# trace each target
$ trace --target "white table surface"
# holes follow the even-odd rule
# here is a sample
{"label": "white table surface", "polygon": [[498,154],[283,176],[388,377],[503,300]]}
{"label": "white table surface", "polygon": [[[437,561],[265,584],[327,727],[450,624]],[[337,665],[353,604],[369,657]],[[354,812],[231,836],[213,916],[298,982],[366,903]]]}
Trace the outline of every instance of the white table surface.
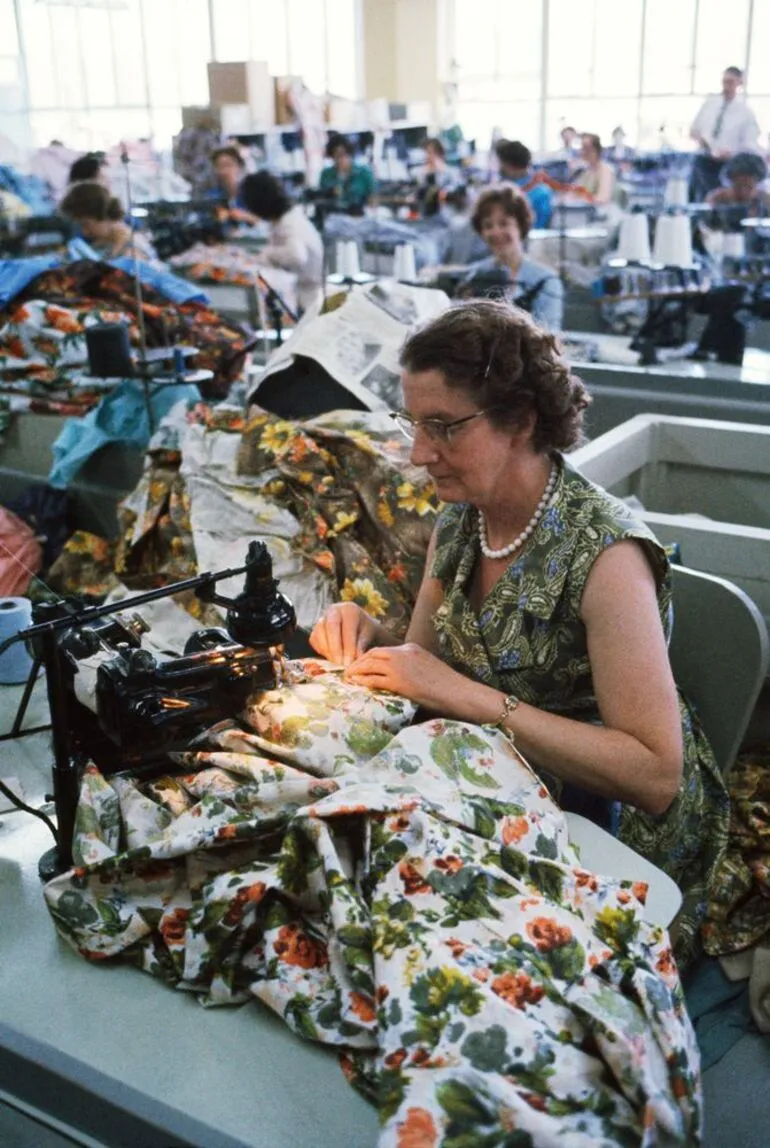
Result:
{"label": "white table surface", "polygon": [[[72,1079],[88,1093],[118,1109],[136,1113],[161,1131],[152,1148],[182,1141],[198,1148],[273,1148],[282,1143],[357,1148],[376,1144],[377,1114],[344,1079],[335,1053],[301,1040],[259,1002],[235,1008],[203,1009],[190,994],[176,991],[132,967],[92,965],[75,954],[57,935],[44,902],[37,872],[38,857],[53,843],[50,832],[40,821],[22,812],[0,814],[0,1060],[10,1052],[57,1075],[64,1089]],[[20,778],[27,800],[35,805],[50,788],[48,734],[38,734],[22,741],[0,743],[0,776]],[[10,729],[20,689],[4,685],[0,689],[0,731]],[[36,725],[46,717],[42,691],[38,687],[27,725]]]}
{"label": "white table surface", "polygon": [[643,375],[664,375],[692,379],[714,379],[757,384],[770,384],[770,352],[751,347],[746,348],[742,367],[713,361],[696,361],[684,358],[671,358],[650,366],[639,366],[639,352],[630,348],[631,336],[574,331],[564,333],[566,338],[575,338],[587,341],[597,346],[600,358],[596,363],[580,363],[579,366],[590,368],[614,368],[626,372],[630,369]]}

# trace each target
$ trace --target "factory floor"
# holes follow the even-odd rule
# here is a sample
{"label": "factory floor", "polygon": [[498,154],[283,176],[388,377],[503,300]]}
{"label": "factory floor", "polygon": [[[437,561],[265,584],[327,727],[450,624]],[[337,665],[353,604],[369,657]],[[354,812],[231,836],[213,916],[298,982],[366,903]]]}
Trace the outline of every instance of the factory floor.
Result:
{"label": "factory floor", "polygon": [[[770,1126],[770,1037],[748,1032],[742,1036],[719,1062],[704,1073],[705,1123],[704,1148],[768,1148]],[[122,1148],[124,1140],[113,1143],[84,1134],[64,1123],[52,1127],[50,1117],[42,1115],[29,1105],[22,1104],[2,1087],[3,1077],[0,1071],[0,1148],[71,1148],[74,1144],[86,1148]],[[35,758],[47,752],[47,734],[37,734],[33,740],[0,743],[0,777],[17,778],[25,790],[25,770],[29,770],[30,750]],[[11,729],[21,691],[19,687],[0,686],[0,733]],[[46,719],[45,696],[40,682],[35,690],[29,714],[29,724],[37,724]],[[764,734],[770,724],[770,691],[766,690],[753,727],[754,732]],[[0,817],[0,835],[4,830],[4,823],[27,816],[22,813],[1,812]],[[2,921],[2,929],[13,928],[13,922]],[[36,761],[36,769],[45,764]],[[7,804],[3,798],[0,809]]]}

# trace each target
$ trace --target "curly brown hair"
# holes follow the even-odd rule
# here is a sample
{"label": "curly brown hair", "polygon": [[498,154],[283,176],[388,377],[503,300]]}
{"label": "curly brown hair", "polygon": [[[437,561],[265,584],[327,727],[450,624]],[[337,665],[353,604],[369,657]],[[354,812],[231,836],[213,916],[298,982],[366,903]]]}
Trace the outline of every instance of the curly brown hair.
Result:
{"label": "curly brown hair", "polygon": [[482,299],[454,304],[407,337],[400,353],[400,366],[411,372],[440,371],[449,387],[467,392],[480,409],[488,409],[491,425],[502,427],[523,426],[534,414],[533,447],[537,452],[568,451],[581,442],[583,414],[591,399],[581,380],[571,373],[554,337],[537,326],[528,314],[505,302]]}
{"label": "curly brown hair", "polygon": [[75,221],[84,220],[94,220],[99,222],[123,220],[126,211],[120,202],[106,187],[94,181],[85,181],[73,184],[59,205],[59,213]]}
{"label": "curly brown hair", "polygon": [[526,239],[534,220],[534,216],[528,201],[522,193],[510,185],[501,185],[486,189],[481,193],[476,201],[471,218],[471,222],[475,231],[480,235],[484,220],[495,207],[501,207],[506,214],[517,221],[522,240]]}

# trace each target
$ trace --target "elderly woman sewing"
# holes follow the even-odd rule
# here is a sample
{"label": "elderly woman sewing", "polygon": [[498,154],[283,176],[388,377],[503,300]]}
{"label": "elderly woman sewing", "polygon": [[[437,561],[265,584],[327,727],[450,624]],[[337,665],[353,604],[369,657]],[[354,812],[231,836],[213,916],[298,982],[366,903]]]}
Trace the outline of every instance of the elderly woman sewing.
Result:
{"label": "elderly woman sewing", "polygon": [[332,605],[312,631],[310,642],[325,658],[345,664],[349,681],[402,694],[434,713],[475,723],[500,725],[569,809],[594,804],[593,815],[609,824],[618,816],[620,837],[674,877],[684,893],[676,947],[681,958],[695,951],[711,874],[725,847],[728,813],[727,797],[709,745],[673,682],[667,651],[671,597],[666,555],[656,539],[621,503],[574,471],[563,456],[577,441],[587,394],[558,352],[555,341],[526,316],[503,303],[484,300],[453,306],[406,340],[401,356],[405,409],[395,417],[413,443],[412,462],[427,467],[443,504],[428,553],[424,578],[404,643],[351,602]]}

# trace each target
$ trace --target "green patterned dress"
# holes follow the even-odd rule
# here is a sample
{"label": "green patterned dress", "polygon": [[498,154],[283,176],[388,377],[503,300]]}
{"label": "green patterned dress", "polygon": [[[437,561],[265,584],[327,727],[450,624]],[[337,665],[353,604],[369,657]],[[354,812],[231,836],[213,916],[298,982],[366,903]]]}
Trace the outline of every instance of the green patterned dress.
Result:
{"label": "green patterned dress", "polygon": [[[505,571],[476,614],[467,596],[479,550],[476,510],[467,504],[454,504],[443,509],[437,523],[437,548],[431,574],[443,584],[444,600],[433,618],[441,656],[458,670],[547,711],[585,721],[599,721],[584,627],[580,617],[581,596],[594,561],[605,548],[620,540],[634,538],[643,546],[655,576],[659,607],[665,633],[670,634],[672,616],[670,576],[664,548],[624,504],[590,482],[563,461],[552,502],[529,543]],[[681,790],[665,815],[653,816],[625,804],[621,809],[619,838],[669,874],[679,884],[684,898],[679,920],[677,955],[685,961],[698,949],[700,925],[705,914],[711,878],[725,851],[729,816],[727,792],[706,737],[685,700],[680,698],[684,744],[684,772]]]}

